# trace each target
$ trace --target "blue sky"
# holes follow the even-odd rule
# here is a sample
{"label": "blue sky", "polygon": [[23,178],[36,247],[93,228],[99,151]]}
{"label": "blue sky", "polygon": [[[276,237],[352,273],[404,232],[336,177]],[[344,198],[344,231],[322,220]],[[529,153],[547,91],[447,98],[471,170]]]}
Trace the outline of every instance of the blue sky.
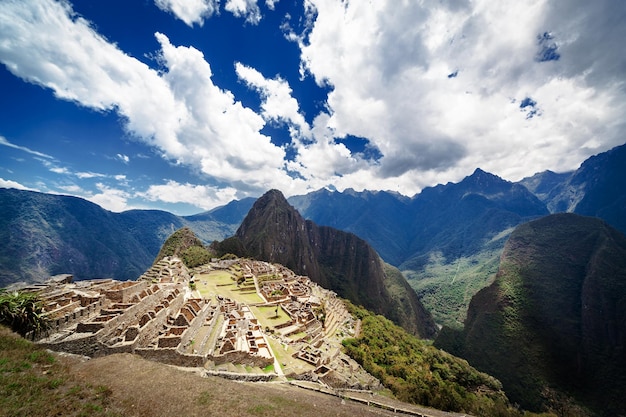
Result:
{"label": "blue sky", "polygon": [[134,208],[160,208],[179,214],[193,214],[277,187],[287,196],[323,188],[389,190],[412,196],[426,186],[460,180],[478,167],[513,181],[543,170],[565,171],[575,169],[585,158],[626,142],[626,3],[615,0],[502,2],[450,0],[434,2],[401,1],[279,0],[117,0],[103,1],[3,0],[0,4],[0,186],[80,196],[116,212]]}

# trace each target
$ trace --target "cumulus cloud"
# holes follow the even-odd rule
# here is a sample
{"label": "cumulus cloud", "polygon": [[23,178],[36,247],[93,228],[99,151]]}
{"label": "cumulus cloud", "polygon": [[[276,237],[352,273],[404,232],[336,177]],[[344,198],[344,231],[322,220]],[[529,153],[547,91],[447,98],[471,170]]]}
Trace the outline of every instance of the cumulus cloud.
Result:
{"label": "cumulus cloud", "polygon": [[275,4],[279,2],[279,0],[266,0],[266,7],[267,5],[268,9],[273,10],[275,9]]}
{"label": "cumulus cloud", "polygon": [[129,209],[127,202],[130,195],[126,191],[113,188],[99,182],[96,186],[100,193],[86,195],[85,198],[90,201],[108,210],[115,212],[121,212]]}
{"label": "cumulus cloud", "polygon": [[202,26],[204,22],[204,19],[209,18],[215,13],[219,12],[219,0],[155,0],[155,4],[162,10],[173,14],[178,18],[191,27],[195,24]]}
{"label": "cumulus cloud", "polygon": [[67,3],[47,0],[39,0],[25,3],[17,2],[4,3],[1,7],[0,31],[3,41],[0,45],[0,59],[12,73],[25,80],[51,89],[58,98],[74,101],[78,104],[98,110],[118,112],[126,122],[125,127],[132,136],[160,149],[164,157],[182,164],[198,167],[203,172],[220,181],[237,183],[243,188],[257,192],[289,183],[290,179],[284,169],[284,150],[272,144],[269,137],[259,133],[265,123],[262,117],[236,100],[231,92],[221,89],[213,83],[211,67],[204,59],[203,54],[193,47],[174,46],[164,34],[157,33],[156,38],[161,46],[160,63],[164,66],[158,71],[125,54],[94,31],[88,22],[74,14]]}
{"label": "cumulus cloud", "polygon": [[259,93],[261,98],[261,115],[268,121],[288,124],[292,140],[288,147],[293,151],[293,159],[287,162],[287,169],[297,178],[289,184],[286,192],[291,192],[298,188],[302,191],[305,184],[309,190],[323,187],[335,182],[347,175],[371,168],[370,164],[358,155],[354,155],[345,145],[338,140],[336,133],[329,125],[329,115],[323,111],[313,120],[313,126],[309,126],[301,112],[297,101],[292,95],[292,90],[287,81],[280,78],[268,79],[255,69],[239,63],[235,63],[236,72],[240,79],[244,81],[246,85]]}
{"label": "cumulus cloud", "polygon": [[[241,17],[245,18],[246,22],[257,25],[260,21],[262,16],[258,5],[256,0],[226,0],[226,5],[225,3],[224,9],[230,12],[237,17]],[[273,6],[274,2],[270,1],[269,3]]]}
{"label": "cumulus cloud", "polygon": [[70,170],[69,169],[65,167],[51,166],[49,169],[51,172],[62,175],[66,175],[71,174]]}
{"label": "cumulus cloud", "polygon": [[[584,158],[622,143],[626,113],[623,77],[626,60],[623,44],[626,28],[617,21],[626,7],[607,0],[591,7],[589,3],[539,0],[524,3],[462,2],[446,1],[435,4],[415,2],[342,2],[331,0],[312,0],[306,3],[311,27],[297,37],[290,31],[289,38],[299,40],[303,67],[318,83],[333,88],[327,99],[331,117],[328,122],[338,136],[349,134],[369,139],[383,154],[378,167],[373,167],[372,184],[382,188],[414,181],[403,192],[418,191],[424,184],[460,179],[478,166],[514,180],[544,169],[567,170],[575,168]],[[536,105],[520,112],[520,102],[531,96]]]}
{"label": "cumulus cloud", "polygon": [[207,210],[226,204],[237,197],[237,190],[231,187],[221,188],[204,185],[196,185],[188,183],[182,184],[172,180],[168,180],[165,184],[156,185],[152,185],[144,192],[138,194],[150,201],[159,201],[169,203],[186,203]]}
{"label": "cumulus cloud", "polygon": [[65,192],[70,193],[74,195],[82,195],[89,194],[83,188],[76,184],[70,184],[68,185],[61,185],[57,187],[59,189]]}
{"label": "cumulus cloud", "polygon": [[[155,0],[155,4],[163,11],[172,13],[176,17],[184,22],[191,27],[195,24],[203,26],[204,20],[209,18],[215,14],[219,14],[220,4],[220,0]],[[257,0],[226,0],[224,9],[237,17],[242,18],[248,23],[256,25],[261,21],[262,15]],[[270,10],[274,10],[275,4],[280,0],[266,0],[266,5]]]}
{"label": "cumulus cloud", "polygon": [[[277,187],[289,195],[332,184],[339,188],[391,189],[410,195],[427,185],[461,179],[479,167],[512,180],[546,169],[561,171],[575,168],[584,158],[624,142],[626,113],[626,54],[623,49],[626,27],[619,19],[626,11],[626,3],[604,0],[595,2],[532,0],[518,3],[443,1],[434,3],[414,2],[350,2],[335,0],[306,0],[303,20],[285,21],[286,38],[299,43],[302,75],[330,88],[324,110],[308,124],[287,80],[236,62],[236,76],[261,96],[260,114],[245,106],[229,91],[214,83],[211,65],[197,48],[175,44],[166,34],[155,33],[159,46],[156,70],[128,55],[97,33],[91,24],[73,12],[67,1],[35,0],[0,2],[0,61],[16,76],[51,90],[57,97],[102,112],[118,112],[130,136],[155,148],[167,160],[196,169],[217,186],[199,186],[169,182],[145,193],[146,197],[161,201],[159,194],[173,202],[178,192],[184,202],[195,192],[207,199],[202,208],[231,197],[237,188],[239,197]],[[154,0],[159,7],[192,26],[219,12],[219,1]],[[257,0],[226,0],[223,9],[255,25],[262,18]],[[288,125],[293,142],[280,148],[261,132],[268,122]],[[361,137],[382,156],[372,160],[350,151],[346,137]],[[124,195],[103,187],[99,198],[121,206]],[[0,135],[0,145],[23,150],[45,160],[52,157],[12,144]],[[265,5],[272,10],[277,0],[265,0]],[[290,23],[305,30],[296,34]],[[63,169],[50,164],[50,168],[64,174]],[[119,153],[118,159],[128,162],[128,157]]]}
{"label": "cumulus cloud", "polygon": [[119,160],[126,164],[128,164],[130,160],[130,159],[127,155],[121,154],[118,153],[116,156]]}
{"label": "cumulus cloud", "polygon": [[303,115],[300,113],[299,104],[296,99],[292,97],[292,90],[287,81],[278,77],[274,79],[267,79],[257,70],[237,62],[235,68],[238,77],[248,85],[259,93],[262,99],[261,109],[263,117],[268,120],[287,123],[296,129],[292,136],[299,136],[310,137],[310,129]]}

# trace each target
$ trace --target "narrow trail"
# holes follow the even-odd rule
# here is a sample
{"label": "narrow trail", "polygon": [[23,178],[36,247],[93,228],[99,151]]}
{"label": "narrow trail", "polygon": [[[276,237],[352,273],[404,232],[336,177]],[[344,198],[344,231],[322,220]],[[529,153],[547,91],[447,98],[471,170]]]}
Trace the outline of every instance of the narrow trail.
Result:
{"label": "narrow trail", "polygon": [[454,276],[451,282],[451,284],[454,284],[455,281],[457,276],[460,269],[460,260],[461,259],[457,260],[457,268]]}

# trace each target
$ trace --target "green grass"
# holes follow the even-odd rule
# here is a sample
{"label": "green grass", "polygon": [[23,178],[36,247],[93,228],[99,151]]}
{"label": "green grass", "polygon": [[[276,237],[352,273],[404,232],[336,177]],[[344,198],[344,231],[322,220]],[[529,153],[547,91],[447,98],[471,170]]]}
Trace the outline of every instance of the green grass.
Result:
{"label": "green grass", "polygon": [[0,416],[50,416],[54,415],[73,416],[116,416],[121,414],[110,410],[111,390],[105,386],[91,387],[77,383],[69,372],[67,367],[52,354],[17,336],[4,327],[0,327],[0,352],[2,356],[0,363]]}
{"label": "green grass", "polygon": [[290,321],[290,317],[286,314],[282,308],[278,308],[278,317],[276,314],[276,308],[272,306],[268,307],[252,307],[252,310],[255,315],[261,322],[265,326],[273,327]]}
{"label": "green grass", "polygon": [[241,291],[241,288],[236,285],[236,274],[230,271],[220,270],[212,271],[208,274],[202,274],[196,277],[197,287],[203,297],[210,298],[212,295],[219,294],[241,303],[251,304],[264,302],[256,292],[246,291]]}

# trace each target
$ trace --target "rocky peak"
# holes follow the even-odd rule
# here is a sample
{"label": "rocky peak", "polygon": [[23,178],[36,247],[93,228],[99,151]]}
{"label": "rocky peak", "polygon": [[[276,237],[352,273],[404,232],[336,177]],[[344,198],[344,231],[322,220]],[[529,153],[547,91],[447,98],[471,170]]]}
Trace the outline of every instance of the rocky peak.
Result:
{"label": "rocky peak", "polygon": [[[344,232],[330,227],[321,227],[310,221],[305,220],[286,200],[280,191],[271,190],[257,200],[234,236],[241,243],[246,255],[263,261],[279,263],[299,274],[308,276],[311,280],[326,288],[336,291],[339,295],[393,320],[412,333],[428,338],[432,337],[436,331],[436,327],[430,315],[421,304],[415,293],[401,275],[390,275],[386,274],[383,262],[371,246],[362,239],[351,233]],[[394,286],[394,294],[389,290]]]}

